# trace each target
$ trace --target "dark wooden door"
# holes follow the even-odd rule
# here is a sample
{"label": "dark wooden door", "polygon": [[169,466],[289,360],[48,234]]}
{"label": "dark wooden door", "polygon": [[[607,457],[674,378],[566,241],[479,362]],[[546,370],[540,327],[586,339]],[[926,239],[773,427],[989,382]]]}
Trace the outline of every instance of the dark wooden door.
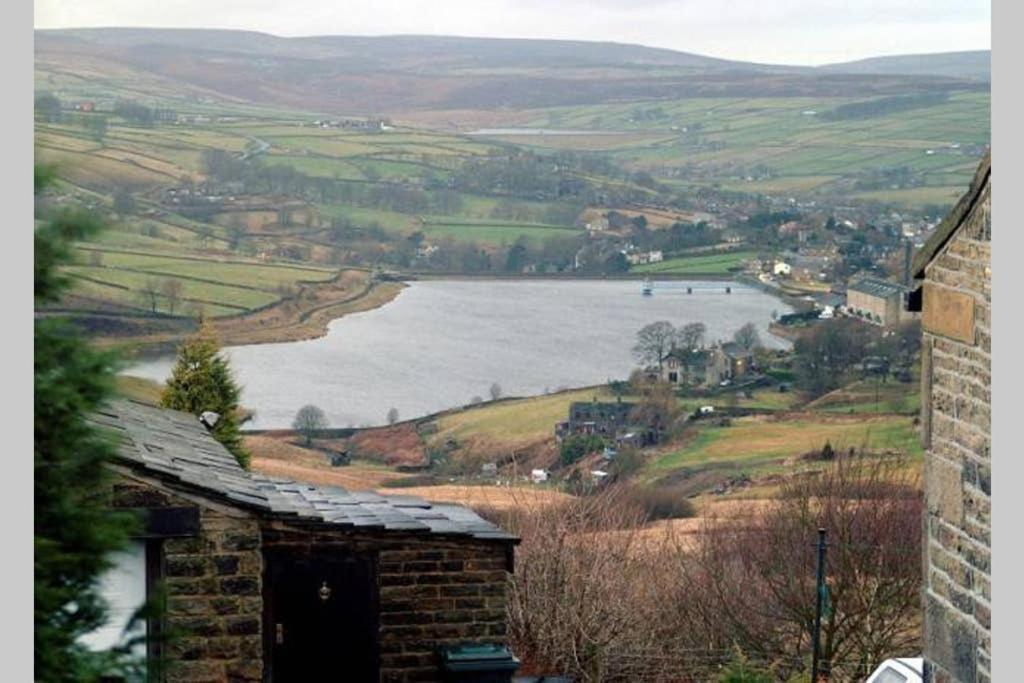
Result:
{"label": "dark wooden door", "polygon": [[278,557],[269,560],[271,587],[268,633],[271,644],[270,680],[282,683],[317,681],[375,683],[378,679],[376,595],[373,564],[370,558],[354,556],[345,558],[319,559]]}

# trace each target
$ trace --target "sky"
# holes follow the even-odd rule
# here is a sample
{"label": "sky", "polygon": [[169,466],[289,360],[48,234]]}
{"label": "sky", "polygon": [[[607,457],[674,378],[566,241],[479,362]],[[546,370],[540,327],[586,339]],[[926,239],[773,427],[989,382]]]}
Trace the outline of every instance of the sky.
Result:
{"label": "sky", "polygon": [[35,0],[35,28],[101,27],[112,26],[247,29],[283,36],[419,34],[610,41],[641,44],[729,59],[766,63],[816,65],[883,55],[990,49],[991,11],[990,0],[557,0],[286,0]]}

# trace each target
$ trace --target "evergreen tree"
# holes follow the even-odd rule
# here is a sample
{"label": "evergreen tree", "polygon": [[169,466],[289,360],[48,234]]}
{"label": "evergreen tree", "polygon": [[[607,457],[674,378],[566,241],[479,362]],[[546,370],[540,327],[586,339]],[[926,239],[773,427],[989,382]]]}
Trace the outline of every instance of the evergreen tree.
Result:
{"label": "evergreen tree", "polygon": [[[93,653],[76,640],[105,623],[105,606],[93,583],[109,565],[109,554],[123,547],[136,520],[125,512],[118,512],[109,506],[110,472],[104,465],[115,455],[113,442],[85,418],[99,408],[112,391],[114,355],[89,348],[67,324],[51,317],[37,317],[34,323],[34,539],[35,681],[97,681],[104,675],[130,672],[126,648]],[[34,231],[34,299],[36,308],[58,301],[68,286],[67,278],[59,274],[57,267],[71,262],[71,243],[100,229],[96,218],[83,212],[65,211],[55,214]],[[50,182],[51,174],[37,166],[35,173],[37,195]]]}
{"label": "evergreen tree", "polygon": [[177,361],[161,397],[161,406],[198,415],[210,411],[217,413],[219,418],[211,431],[213,436],[231,452],[242,467],[248,468],[250,455],[244,447],[239,428],[239,402],[240,390],[235,381],[228,362],[220,353],[220,346],[209,327],[202,321],[199,333],[182,344],[178,351]]}

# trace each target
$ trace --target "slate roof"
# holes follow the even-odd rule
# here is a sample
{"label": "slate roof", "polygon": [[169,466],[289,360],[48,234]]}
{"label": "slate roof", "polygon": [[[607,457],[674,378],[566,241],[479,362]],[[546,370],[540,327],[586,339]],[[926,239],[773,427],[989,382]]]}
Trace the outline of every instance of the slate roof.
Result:
{"label": "slate roof", "polygon": [[134,401],[118,400],[93,416],[92,422],[107,428],[119,437],[119,463],[179,484],[229,503],[255,511],[271,518],[351,529],[412,532],[466,536],[474,538],[513,541],[517,539],[468,509],[459,505],[430,503],[421,498],[404,495],[382,495],[372,492],[347,490],[339,487],[317,486],[245,471],[224,447],[212,437],[192,414],[148,406]]}
{"label": "slate roof", "polygon": [[704,367],[714,360],[710,351],[706,349],[694,350],[689,350],[681,348],[674,348],[666,354],[663,360],[674,358],[687,367]]}
{"label": "slate roof", "polygon": [[734,342],[727,342],[721,345],[722,352],[731,360],[746,359],[753,356],[753,352],[739,344]]}
{"label": "slate roof", "polygon": [[905,291],[905,288],[898,284],[887,281],[869,277],[865,277],[857,281],[850,283],[847,290],[860,292],[881,298],[887,298],[898,295]]}

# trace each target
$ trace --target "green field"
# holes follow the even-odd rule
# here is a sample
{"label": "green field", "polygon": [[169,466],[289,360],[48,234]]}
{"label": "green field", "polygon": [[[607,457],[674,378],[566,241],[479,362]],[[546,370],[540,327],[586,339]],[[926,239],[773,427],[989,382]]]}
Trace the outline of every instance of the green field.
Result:
{"label": "green field", "polygon": [[654,274],[689,275],[726,275],[740,267],[743,261],[755,257],[757,253],[749,251],[735,251],[726,253],[703,256],[695,256],[670,258],[658,263],[634,266],[630,268],[631,272]]}
{"label": "green field", "polygon": [[[238,314],[276,302],[290,289],[302,283],[327,281],[336,275],[336,271],[308,267],[260,264],[249,262],[233,262],[157,253],[129,252],[91,245],[83,245],[75,251],[78,264],[65,269],[74,277],[74,294],[91,299],[108,301],[140,311],[150,311],[153,303],[146,292],[152,285],[161,290],[169,280],[179,283],[180,291],[175,313],[189,315],[199,307],[212,316]],[[171,299],[161,292],[157,297],[157,311],[164,313],[171,312]]]}
{"label": "green field", "polygon": [[805,416],[800,418],[774,421],[761,418],[737,418],[730,427],[701,426],[696,436],[684,448],[666,453],[650,463],[649,471],[654,474],[691,467],[705,466],[710,464],[756,466],[818,450],[828,442],[837,450],[854,448],[872,451],[894,449],[912,456],[920,456],[923,452],[911,418],[892,416],[873,418],[850,418]]}
{"label": "green field", "polygon": [[[752,192],[828,193],[834,180],[853,174],[905,166],[924,175],[925,188],[863,192],[854,196],[892,202],[910,208],[955,200],[970,181],[977,159],[960,151],[963,146],[990,143],[990,95],[986,93],[957,93],[944,102],[914,110],[861,119],[827,121],[820,115],[857,98],[693,98],[684,100],[564,107],[534,111],[527,125],[537,127],[586,129],[666,135],[659,139],[650,137],[615,149],[612,155],[629,166],[654,170],[667,165],[687,163],[709,174],[727,189]],[[529,136],[531,145],[586,150],[601,136],[548,136]],[[658,109],[661,115],[651,119],[636,118],[637,111]],[[767,168],[770,178],[760,177]],[[624,140],[629,136],[607,136]]]}
{"label": "green field", "polygon": [[[570,403],[591,400],[607,401],[612,399],[611,393],[606,387],[576,390],[530,398],[501,401],[493,404],[485,403],[477,407],[443,416],[437,420],[438,431],[429,438],[429,444],[441,444],[450,439],[498,444],[511,448],[536,442],[553,436],[556,423],[566,420]],[[486,395],[486,387],[481,387],[481,395]]]}

